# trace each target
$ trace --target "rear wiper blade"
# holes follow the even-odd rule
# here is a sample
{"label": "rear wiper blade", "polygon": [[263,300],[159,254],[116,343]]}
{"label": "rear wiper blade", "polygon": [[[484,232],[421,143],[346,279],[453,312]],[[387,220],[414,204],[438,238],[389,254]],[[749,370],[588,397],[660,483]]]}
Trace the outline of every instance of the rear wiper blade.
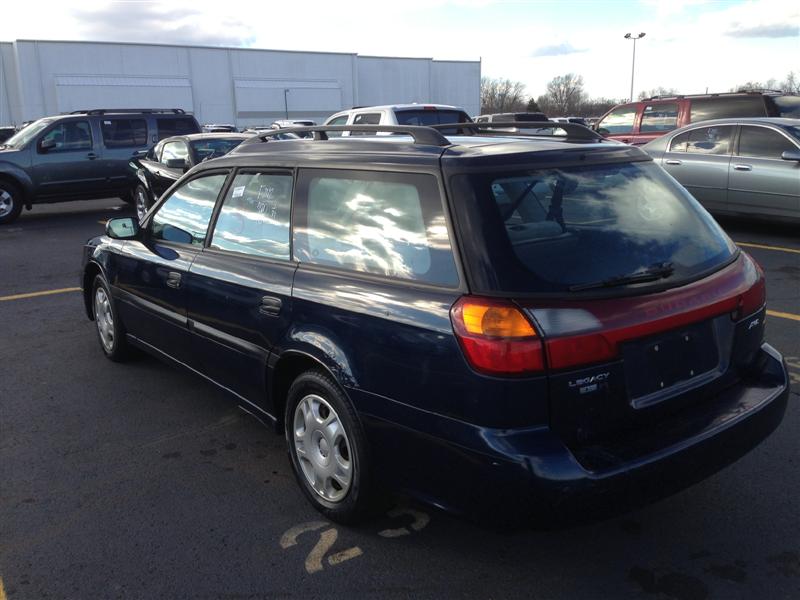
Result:
{"label": "rear wiper blade", "polygon": [[647,269],[626,275],[618,276],[596,282],[592,282],[570,286],[569,291],[578,291],[601,288],[621,286],[630,284],[650,282],[669,277],[675,271],[672,262],[666,262],[653,265]]}

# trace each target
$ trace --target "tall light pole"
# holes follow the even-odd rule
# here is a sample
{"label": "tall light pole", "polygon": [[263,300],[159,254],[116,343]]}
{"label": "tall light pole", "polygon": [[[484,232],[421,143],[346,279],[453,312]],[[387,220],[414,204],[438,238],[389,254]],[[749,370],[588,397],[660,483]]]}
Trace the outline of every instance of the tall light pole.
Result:
{"label": "tall light pole", "polygon": [[625,34],[625,39],[633,40],[633,56],[632,63],[631,80],[630,101],[633,102],[634,86],[635,55],[636,41],[642,38],[646,35],[643,31],[636,36],[634,36],[630,33]]}

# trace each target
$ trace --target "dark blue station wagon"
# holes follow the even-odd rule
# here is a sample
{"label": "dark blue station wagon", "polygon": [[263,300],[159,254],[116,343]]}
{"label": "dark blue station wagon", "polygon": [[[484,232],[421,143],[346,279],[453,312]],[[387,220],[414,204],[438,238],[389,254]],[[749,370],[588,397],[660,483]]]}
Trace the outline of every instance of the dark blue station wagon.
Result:
{"label": "dark blue station wagon", "polygon": [[[737,248],[699,204],[639,149],[605,140],[579,125],[564,124],[565,136],[531,137],[466,125],[468,135],[443,135],[437,128],[364,126],[301,128],[314,138],[275,142],[269,132],[246,141],[227,156],[197,165],[169,189],[140,221],[115,219],[85,246],[82,282],[87,314],[95,321],[103,353],[118,362],[135,347],[191,370],[231,393],[244,408],[284,432],[298,483],[311,503],[329,518],[349,523],[365,513],[378,488],[389,486],[446,509],[479,518],[500,516],[546,523],[563,515],[609,514],[670,494],[710,475],[752,449],[780,424],[788,398],[787,374],[781,355],[764,342],[765,290],[762,269]],[[326,132],[345,129],[354,135],[328,139]]]}

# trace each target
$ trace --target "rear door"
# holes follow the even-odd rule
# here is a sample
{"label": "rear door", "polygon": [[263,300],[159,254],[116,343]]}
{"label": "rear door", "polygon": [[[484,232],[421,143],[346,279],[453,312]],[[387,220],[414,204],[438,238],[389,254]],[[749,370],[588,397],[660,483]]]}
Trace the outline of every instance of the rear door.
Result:
{"label": "rear door", "polygon": [[120,193],[130,192],[135,184],[134,171],[129,164],[132,159],[138,152],[148,150],[148,135],[147,122],[144,117],[103,117],[97,120],[103,142],[103,151],[102,162],[108,178],[109,186]]}
{"label": "rear door", "polygon": [[728,175],[735,130],[735,125],[702,127],[691,129],[673,137],[669,143],[662,159],[662,166],[690,192],[705,207],[710,210],[727,210],[727,198]]}
{"label": "rear door", "polygon": [[784,216],[797,218],[800,214],[800,162],[781,160],[782,152],[789,150],[798,150],[798,146],[785,135],[777,130],[766,126],[748,125],[741,125],[737,151],[730,164],[729,191],[728,196],[731,210],[762,215]]}
{"label": "rear door", "polygon": [[110,283],[116,287],[123,319],[129,332],[147,344],[188,365],[195,366],[194,353],[190,350],[187,323],[186,281],[189,268],[204,244],[216,200],[222,189],[228,174],[226,170],[201,173],[177,187],[148,220],[142,239],[125,243],[120,254],[116,280]]}
{"label": "rear door", "polygon": [[264,404],[268,356],[285,333],[290,321],[292,283],[296,265],[290,258],[290,216],[293,176],[291,170],[239,169],[226,193],[207,245],[191,266],[188,282],[189,290],[188,314],[193,348],[206,374],[243,397],[267,410]]}

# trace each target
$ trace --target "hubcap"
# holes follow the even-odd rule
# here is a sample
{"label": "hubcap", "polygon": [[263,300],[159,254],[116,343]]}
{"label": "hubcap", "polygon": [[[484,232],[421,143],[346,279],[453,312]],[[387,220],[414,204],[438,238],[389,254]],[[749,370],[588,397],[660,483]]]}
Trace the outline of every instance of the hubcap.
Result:
{"label": "hubcap", "polygon": [[351,485],[353,472],[353,466],[349,443],[346,433],[337,413],[325,399],[315,394],[309,394],[299,402],[294,414],[294,450],[304,476],[309,484],[316,493],[329,502],[339,502],[345,497]]}
{"label": "hubcap", "polygon": [[95,318],[101,342],[104,348],[107,352],[111,352],[114,344],[114,331],[113,314],[111,310],[110,301],[103,287],[98,287],[95,296]]}
{"label": "hubcap", "polygon": [[147,199],[145,190],[143,188],[139,187],[136,192],[136,202],[135,200],[137,216],[141,222],[148,209]]}
{"label": "hubcap", "polygon": [[13,198],[9,192],[5,190],[0,189],[0,218],[4,217],[11,213],[13,209],[14,203]]}

